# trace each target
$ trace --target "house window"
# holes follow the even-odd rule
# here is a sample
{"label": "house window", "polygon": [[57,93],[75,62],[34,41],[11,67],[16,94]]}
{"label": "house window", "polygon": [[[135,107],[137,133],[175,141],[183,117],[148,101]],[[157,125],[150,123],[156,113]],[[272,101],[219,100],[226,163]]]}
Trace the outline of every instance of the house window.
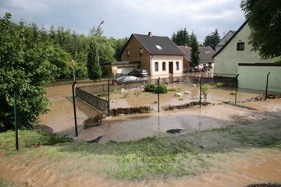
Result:
{"label": "house window", "polygon": [[179,62],[176,62],[176,70],[179,70]]}
{"label": "house window", "polygon": [[127,50],[127,57],[131,56],[130,55],[130,50]]}
{"label": "house window", "polygon": [[141,47],[139,50],[139,54],[141,57],[143,53],[143,49]]}
{"label": "house window", "polygon": [[237,51],[244,51],[244,42],[240,42],[238,43],[237,44]]}
{"label": "house window", "polygon": [[166,71],[166,62],[162,62],[162,70],[165,71]]}
{"label": "house window", "polygon": [[155,71],[159,71],[158,62],[155,62]]}

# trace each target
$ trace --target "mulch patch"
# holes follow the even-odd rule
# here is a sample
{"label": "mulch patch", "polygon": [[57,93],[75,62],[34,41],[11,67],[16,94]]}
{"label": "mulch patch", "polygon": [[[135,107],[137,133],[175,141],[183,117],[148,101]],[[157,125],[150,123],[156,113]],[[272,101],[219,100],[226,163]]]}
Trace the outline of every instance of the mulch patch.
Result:
{"label": "mulch patch", "polygon": [[[187,103],[180,105],[168,105],[162,106],[162,109],[165,111],[169,110],[182,109],[191,108],[196,106],[200,106],[200,102],[199,101],[197,102],[193,102]],[[211,103],[204,101],[206,102],[201,102],[202,107],[203,106],[206,106],[210,104],[211,104]]]}

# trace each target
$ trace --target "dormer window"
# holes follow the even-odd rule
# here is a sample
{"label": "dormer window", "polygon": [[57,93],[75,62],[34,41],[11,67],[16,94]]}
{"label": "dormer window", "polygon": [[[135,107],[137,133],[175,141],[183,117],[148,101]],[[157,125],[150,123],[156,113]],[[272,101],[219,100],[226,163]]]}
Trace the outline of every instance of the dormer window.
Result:
{"label": "dormer window", "polygon": [[127,57],[131,56],[130,55],[130,50],[127,50]]}
{"label": "dormer window", "polygon": [[141,47],[139,50],[139,54],[141,57],[143,53],[143,49]]}
{"label": "dormer window", "polygon": [[159,50],[163,50],[163,48],[159,45],[155,45],[155,47]]}

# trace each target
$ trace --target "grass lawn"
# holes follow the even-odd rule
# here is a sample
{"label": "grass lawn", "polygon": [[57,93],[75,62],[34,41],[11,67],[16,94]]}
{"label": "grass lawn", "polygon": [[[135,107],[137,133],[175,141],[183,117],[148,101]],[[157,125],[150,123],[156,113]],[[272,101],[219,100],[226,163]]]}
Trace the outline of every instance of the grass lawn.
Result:
{"label": "grass lawn", "polygon": [[[131,180],[138,179],[151,179],[156,178],[179,177],[188,175],[193,176],[202,173],[210,168],[214,167],[214,163],[220,160],[226,159],[233,153],[237,152],[238,149],[259,148],[267,148],[281,150],[281,126],[277,124],[265,125],[260,123],[257,125],[253,124],[217,129],[194,133],[195,134],[175,135],[168,137],[150,137],[137,141],[119,142],[111,142],[104,144],[81,142],[77,142],[65,137],[58,137],[54,135],[35,130],[23,130],[19,132],[20,144],[20,151],[15,151],[14,131],[9,131],[4,133],[0,133],[0,149],[4,149],[8,155],[26,154],[35,159],[39,158],[47,159],[53,163],[63,163],[64,167],[64,172],[76,170],[80,170],[86,173],[92,173],[111,178]],[[22,162],[29,162],[32,160],[28,159]],[[0,186],[5,182],[0,180]]]}

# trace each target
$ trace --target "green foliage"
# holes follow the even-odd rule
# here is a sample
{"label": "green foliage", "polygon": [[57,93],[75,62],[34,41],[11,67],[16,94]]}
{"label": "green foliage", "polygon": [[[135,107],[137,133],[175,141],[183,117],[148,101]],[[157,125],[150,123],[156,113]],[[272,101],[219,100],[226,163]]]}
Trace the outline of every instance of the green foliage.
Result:
{"label": "green foliage", "polygon": [[128,40],[128,38],[124,38],[115,40],[116,39],[111,38],[112,41],[113,39],[114,44],[115,54],[114,56],[117,61],[121,61],[121,57],[123,49]]}
{"label": "green foliage", "polygon": [[218,33],[218,31],[216,28],[215,32],[214,32],[209,35],[205,37],[203,44],[205,46],[210,46],[214,51],[216,46],[220,41],[221,39]]}
{"label": "green foliage", "polygon": [[144,91],[147,92],[162,93],[167,93],[168,91],[167,86],[165,85],[159,85],[159,87],[158,89],[158,85],[150,84],[149,84],[145,86]]}
{"label": "green foliage", "polygon": [[145,92],[154,92],[156,89],[156,85],[152,84],[147,84],[144,89]]}
{"label": "green foliage", "polygon": [[168,91],[175,92],[179,92],[180,90],[180,88],[168,88]]}
{"label": "green foliage", "polygon": [[172,37],[172,41],[177,45],[180,46],[184,46],[186,45],[190,46],[191,44],[191,40],[187,30],[186,29],[185,27],[184,29],[182,29],[178,31],[176,32],[178,33],[173,33]]}
{"label": "green foliage", "polygon": [[[18,134],[19,138],[19,146],[21,150],[21,148],[25,148],[32,147],[42,145],[53,145],[58,143],[69,142],[71,141],[71,138],[57,136],[53,134],[44,132],[39,130],[19,130]],[[3,149],[15,149],[15,132],[13,131],[8,131],[6,132],[0,133],[0,148]]]}
{"label": "green foliage", "polygon": [[159,88],[157,85],[155,91],[153,92],[157,93],[161,93],[159,94],[166,93],[168,92],[167,86],[165,85],[159,85]]}
{"label": "green foliage", "polygon": [[210,91],[210,85],[208,84],[203,84],[201,88],[201,91],[205,98],[206,98]]}
{"label": "green foliage", "polygon": [[281,7],[281,0],[262,1],[264,0],[242,0],[240,5],[242,10],[244,11],[250,27],[251,29],[250,40],[250,44],[252,44],[254,50],[259,52],[262,58],[267,59],[281,56],[281,13],[280,15]]}
{"label": "green foliage", "polygon": [[219,82],[215,83],[216,87],[221,88],[219,87],[223,87],[223,83]]}
{"label": "green foliage", "polygon": [[18,101],[18,116],[23,117],[19,126],[19,128],[30,128],[40,114],[46,112],[46,107],[49,101],[43,96],[45,93],[44,84],[54,79],[53,74],[56,70],[55,66],[49,63],[48,58],[50,54],[47,49],[47,46],[41,38],[41,36],[34,31],[27,27],[22,22],[20,26],[14,24],[10,21],[11,17],[11,14],[7,13],[4,18],[0,20],[0,67],[0,126],[0,131],[7,130],[13,128],[13,117],[14,113],[13,107],[14,103],[13,96],[15,90],[19,98]]}
{"label": "green foliage", "polygon": [[89,46],[88,57],[87,67],[88,69],[88,75],[90,79],[100,79],[101,75],[102,75],[102,71],[101,67],[99,63],[99,56],[98,56],[95,42],[90,42]]}
{"label": "green foliage", "polygon": [[196,35],[193,32],[191,35],[191,59],[190,57],[191,63],[191,67],[195,67],[199,65],[200,58],[199,55],[200,51],[199,50],[199,43],[198,43]]}

